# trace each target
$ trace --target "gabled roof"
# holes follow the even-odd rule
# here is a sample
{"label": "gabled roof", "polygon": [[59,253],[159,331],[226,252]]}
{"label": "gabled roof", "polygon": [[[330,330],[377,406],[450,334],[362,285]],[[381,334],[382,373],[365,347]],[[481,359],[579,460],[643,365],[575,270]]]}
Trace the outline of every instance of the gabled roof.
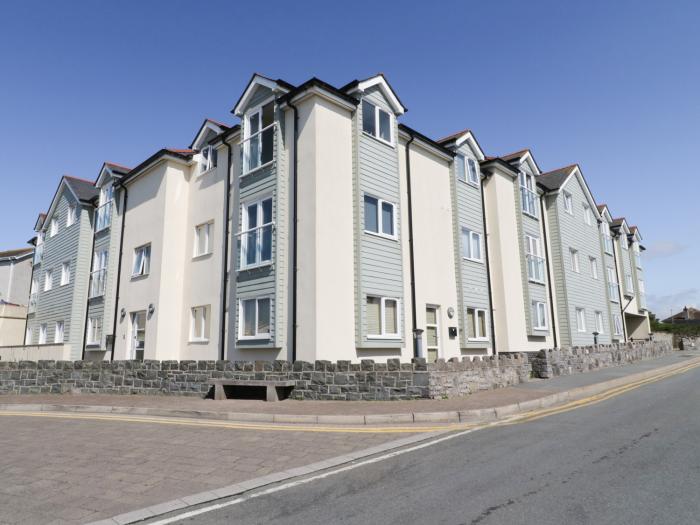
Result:
{"label": "gabled roof", "polygon": [[605,204],[601,204],[597,206],[599,213],[608,223],[612,223],[612,216],[607,205]]}
{"label": "gabled roof", "polygon": [[613,229],[617,230],[622,229],[623,233],[628,234],[630,233],[630,230],[626,220],[624,217],[620,217],[622,218],[617,218],[613,219],[611,226]]}
{"label": "gabled roof", "polygon": [[148,167],[162,158],[166,157],[170,157],[181,160],[190,160],[192,156],[198,152],[192,149],[163,148],[156,152],[133,169],[119,181],[119,185],[122,186],[127,182],[132,179],[143,171]]}
{"label": "gabled roof", "polygon": [[407,108],[403,104],[382,73],[378,73],[377,75],[363,80],[354,80],[339,89],[346,93],[362,92],[374,86],[378,86],[391,105],[392,109],[396,115],[400,115],[406,112]]}
{"label": "gabled roof", "polygon": [[27,247],[28,248],[23,248],[1,251],[0,252],[0,259],[13,259],[22,258],[32,253],[35,249]]}
{"label": "gabled roof", "polygon": [[254,73],[251,78],[243,93],[235,105],[231,112],[238,116],[242,116],[242,108],[246,106],[251,97],[258,86],[263,86],[275,91],[280,91],[287,92],[294,88],[295,86],[281,79],[274,80],[268,77],[255,73]]}
{"label": "gabled roof", "polygon": [[205,118],[190,146],[190,148],[200,149],[202,145],[201,142],[209,130],[217,135],[231,128],[227,125],[209,118]]}
{"label": "gabled roof", "polygon": [[446,147],[458,147],[467,142],[470,146],[477,154],[478,160],[485,160],[486,157],[483,150],[470,129],[465,129],[436,141]]}
{"label": "gabled roof", "polygon": [[549,191],[556,191],[560,189],[576,171],[579,168],[576,164],[571,165],[544,173],[537,177],[537,182],[545,189]]}
{"label": "gabled roof", "polygon": [[526,148],[500,157],[503,160],[509,163],[516,163],[521,164],[526,163],[530,163],[533,168],[535,175],[539,175],[541,171],[530,150]]}
{"label": "gabled roof", "polygon": [[89,203],[99,195],[99,191],[93,182],[87,180],[65,175],[64,179],[78,200],[84,203]]}
{"label": "gabled roof", "polygon": [[641,242],[642,241],[642,237],[640,232],[637,226],[630,226],[630,234],[634,237],[637,242]]}
{"label": "gabled roof", "polygon": [[118,179],[122,177],[128,173],[132,169],[125,166],[116,163],[105,161],[101,168],[95,184],[98,188],[101,187],[104,182],[105,178],[110,177]]}

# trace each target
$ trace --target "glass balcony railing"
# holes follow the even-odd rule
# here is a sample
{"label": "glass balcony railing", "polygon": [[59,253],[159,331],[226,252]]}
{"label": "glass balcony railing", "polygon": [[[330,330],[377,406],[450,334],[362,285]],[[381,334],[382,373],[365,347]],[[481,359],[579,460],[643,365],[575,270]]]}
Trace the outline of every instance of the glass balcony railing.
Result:
{"label": "glass balcony railing", "polygon": [[538,195],[533,191],[524,186],[520,186],[521,195],[521,199],[522,211],[528,215],[537,218],[538,216],[538,210],[537,205],[538,199]]}
{"label": "glass balcony railing", "polygon": [[275,157],[275,148],[274,139],[276,127],[276,123],[274,122],[244,140],[242,144],[243,164],[243,176],[265,166],[273,161]]}
{"label": "glass balcony railing", "polygon": [[609,282],[611,283],[608,283],[608,291],[610,300],[615,302],[619,302],[619,300],[618,283],[613,282]]}
{"label": "glass balcony railing", "polygon": [[98,232],[107,228],[110,226],[111,222],[112,202],[110,201],[102,205],[97,208],[96,218],[95,225],[95,232]]}
{"label": "glass balcony railing", "polygon": [[527,254],[527,258],[528,276],[529,280],[540,283],[544,283],[545,279],[545,269],[544,258],[535,255]]}
{"label": "glass balcony railing", "polygon": [[107,277],[106,269],[102,269],[98,270],[91,273],[90,290],[90,298],[93,298],[102,296],[105,294],[106,282],[106,275]]}
{"label": "glass balcony railing", "polygon": [[28,313],[33,313],[36,311],[37,305],[37,293],[32,293],[30,296],[29,300],[28,309]]}

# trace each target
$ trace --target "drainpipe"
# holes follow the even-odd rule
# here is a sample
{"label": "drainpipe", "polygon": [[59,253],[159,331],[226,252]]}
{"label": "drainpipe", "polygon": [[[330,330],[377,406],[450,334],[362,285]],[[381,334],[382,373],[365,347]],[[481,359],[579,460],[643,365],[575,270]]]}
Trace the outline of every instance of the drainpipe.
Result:
{"label": "drainpipe", "polygon": [[545,217],[544,198],[540,198],[540,203],[543,231],[543,239],[545,251],[545,262],[547,266],[548,287],[550,307],[550,316],[552,329],[554,348],[558,348],[558,340],[554,312],[555,314],[553,296],[553,280],[550,273],[550,259],[548,245],[547,225],[544,218]]}
{"label": "drainpipe", "polygon": [[485,196],[484,187],[485,177],[481,179],[481,190],[482,218],[484,234],[483,236],[484,240],[485,261],[487,273],[487,283],[490,311],[490,319],[491,337],[493,354],[497,356],[496,336],[494,318],[493,293],[492,288],[488,238],[487,217],[485,206]]}
{"label": "drainpipe", "polygon": [[[32,255],[32,267],[30,281],[30,289],[29,300],[27,304],[27,314],[25,318],[25,328],[23,336],[24,345],[27,346],[26,335],[28,326],[29,304],[31,301],[31,286],[34,280],[35,265],[34,260],[34,256],[36,252],[36,243]],[[31,340],[30,343],[31,345]]]}
{"label": "drainpipe", "polygon": [[230,197],[231,191],[231,180],[232,148],[231,146],[224,138],[223,143],[227,149],[227,157],[225,190],[226,192],[224,210],[224,225],[223,230],[224,236],[222,260],[222,284],[220,314],[220,359],[224,361],[225,357],[226,315],[226,306],[227,308],[229,274],[228,269],[229,232]]}
{"label": "drainpipe", "polygon": [[[624,317],[624,312],[629,304],[622,309],[622,299],[621,284],[622,283],[618,282],[618,296],[621,312],[621,319],[623,330],[623,336],[626,343],[627,338],[626,323]],[[618,269],[616,250],[613,243],[613,256],[615,268],[615,273],[619,281],[619,276],[617,275]]]}
{"label": "drainpipe", "polygon": [[422,338],[421,336],[423,331],[417,328],[417,311],[416,298],[415,267],[414,254],[412,193],[410,158],[410,146],[414,139],[414,135],[409,133],[410,138],[407,142],[405,148],[406,178],[407,176],[407,200],[409,243],[410,277],[412,312],[412,328],[414,357],[423,357],[422,344]]}
{"label": "drainpipe", "polygon": [[122,209],[122,218],[120,236],[120,240],[118,256],[116,290],[114,312],[112,336],[112,350],[111,352],[110,361],[113,361],[116,349],[116,343],[117,321],[119,310],[118,310],[120,294],[121,269],[122,265],[124,233],[127,207],[128,193],[127,187],[121,184],[124,194]]}
{"label": "drainpipe", "polygon": [[298,285],[297,280],[298,266],[298,249],[297,232],[298,214],[297,210],[298,196],[298,108],[288,99],[287,104],[293,111],[293,153],[294,157],[293,168],[293,194],[292,205],[293,209],[292,224],[292,234],[293,238],[292,253],[292,362],[296,361],[297,351],[297,291]]}
{"label": "drainpipe", "polygon": [[[82,351],[81,360],[85,361],[85,357],[87,342],[87,333],[89,314],[90,293],[91,275],[94,268],[94,257],[95,235],[95,224],[93,224],[93,232],[92,246],[90,254],[90,277],[88,283],[88,291],[86,301],[86,306],[84,328]],[[93,223],[97,220],[96,213],[93,213]]]}

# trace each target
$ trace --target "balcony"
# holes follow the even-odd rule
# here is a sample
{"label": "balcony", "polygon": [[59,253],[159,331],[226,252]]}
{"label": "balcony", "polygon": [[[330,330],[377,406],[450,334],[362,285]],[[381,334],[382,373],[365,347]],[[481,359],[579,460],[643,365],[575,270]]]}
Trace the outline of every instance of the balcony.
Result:
{"label": "balcony", "polygon": [[635,252],[634,255],[634,257],[636,268],[641,270],[642,268],[641,259],[640,254]]}
{"label": "balcony", "polygon": [[614,282],[610,282],[609,284],[608,282],[608,291],[610,300],[614,302],[619,302],[619,298],[618,283]]}
{"label": "balcony", "polygon": [[28,309],[28,313],[32,313],[36,312],[37,304],[37,293],[32,293],[30,296],[29,300]]}
{"label": "balcony", "polygon": [[102,205],[97,208],[96,218],[95,225],[95,232],[101,231],[107,228],[111,225],[112,202],[110,201]]}
{"label": "balcony", "polygon": [[527,254],[527,260],[528,276],[529,280],[534,282],[541,283],[545,283],[545,269],[544,258],[530,254]]}
{"label": "balcony", "polygon": [[98,270],[91,273],[90,287],[89,292],[89,298],[94,298],[102,296],[105,294],[106,284],[107,270],[105,268]]}
{"label": "balcony", "polygon": [[34,251],[33,265],[38,265],[41,261],[43,256],[44,246],[43,244],[37,244]]}
{"label": "balcony", "polygon": [[275,158],[275,137],[276,123],[274,122],[253,134],[242,142],[243,160],[243,176],[247,175],[252,172],[256,171],[272,163]]}
{"label": "balcony", "polygon": [[533,217],[538,219],[538,211],[537,204],[539,199],[537,194],[533,191],[524,186],[520,186],[521,196],[521,202],[522,208],[522,212]]}

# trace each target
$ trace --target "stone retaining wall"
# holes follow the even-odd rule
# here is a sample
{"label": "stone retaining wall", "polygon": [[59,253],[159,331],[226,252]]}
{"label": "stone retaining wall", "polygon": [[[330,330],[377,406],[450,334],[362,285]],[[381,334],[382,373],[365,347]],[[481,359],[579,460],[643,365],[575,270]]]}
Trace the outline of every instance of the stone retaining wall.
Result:
{"label": "stone retaining wall", "polygon": [[672,352],[673,348],[669,341],[649,341],[584,347],[576,347],[547,350],[543,350],[530,358],[533,374],[537,377],[543,378],[587,372],[596,369],[622,365],[642,360],[657,358]]}

